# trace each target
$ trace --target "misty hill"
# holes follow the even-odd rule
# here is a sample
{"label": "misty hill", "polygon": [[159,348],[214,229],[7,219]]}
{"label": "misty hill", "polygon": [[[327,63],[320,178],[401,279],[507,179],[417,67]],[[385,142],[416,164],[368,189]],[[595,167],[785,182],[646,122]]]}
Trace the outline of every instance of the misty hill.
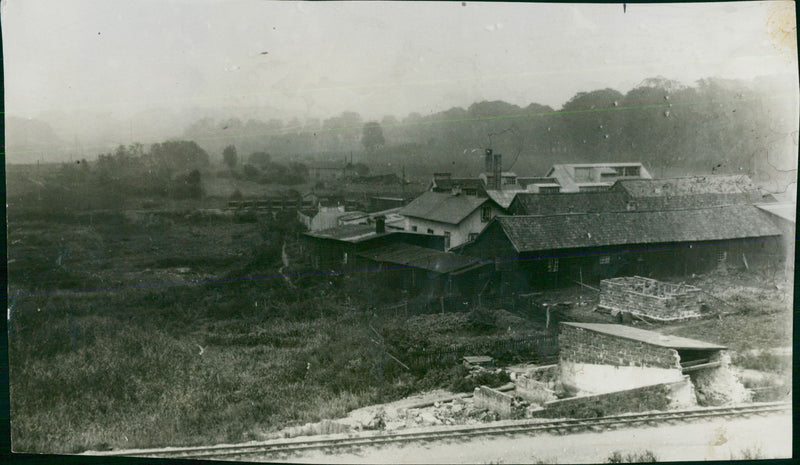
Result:
{"label": "misty hill", "polygon": [[389,115],[379,121],[386,144],[368,154],[360,142],[365,121],[355,112],[346,112],[330,119],[286,122],[275,119],[268,121],[231,119],[218,122],[210,119],[197,121],[186,129],[184,137],[197,141],[214,159],[226,145],[235,144],[241,155],[264,150],[277,159],[340,160],[352,157],[371,166],[374,172],[399,171],[402,164],[412,171],[445,170],[460,174],[476,174],[482,170],[482,149],[490,146],[504,155],[503,168],[527,174],[543,173],[554,162],[643,161],[656,176],[694,172],[747,172],[752,175],[760,171],[757,165],[781,163],[791,170],[796,151],[791,135],[795,130],[796,91],[786,80],[761,79],[750,82],[704,78],[691,87],[661,77],[646,80],[625,94],[609,88],[577,93],[558,110],[535,103],[522,107],[501,101],[485,101],[428,115],[413,113],[401,119]]}

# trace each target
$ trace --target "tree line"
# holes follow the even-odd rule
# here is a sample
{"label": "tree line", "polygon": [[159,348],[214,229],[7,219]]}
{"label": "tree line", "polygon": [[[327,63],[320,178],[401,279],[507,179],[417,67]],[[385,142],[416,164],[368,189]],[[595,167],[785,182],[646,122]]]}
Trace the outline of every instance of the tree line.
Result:
{"label": "tree line", "polygon": [[502,101],[485,101],[424,116],[414,112],[401,119],[389,115],[378,121],[364,121],[358,113],[347,111],[333,118],[283,121],[199,120],[186,129],[185,136],[194,139],[209,151],[218,153],[226,145],[233,144],[248,151],[267,150],[278,158],[316,157],[337,159],[355,152],[361,161],[380,165],[421,164],[432,168],[474,173],[482,170],[482,149],[490,146],[503,154],[503,167],[527,174],[541,174],[555,162],[641,161],[658,176],[684,172],[753,173],[755,164],[766,158],[784,156],[786,138],[796,129],[790,116],[796,101],[788,96],[791,89],[776,87],[777,79],[762,78],[750,82],[710,78],[688,85],[662,78],[650,78],[624,94],[609,88],[577,93],[559,109],[535,103],[523,107]]}

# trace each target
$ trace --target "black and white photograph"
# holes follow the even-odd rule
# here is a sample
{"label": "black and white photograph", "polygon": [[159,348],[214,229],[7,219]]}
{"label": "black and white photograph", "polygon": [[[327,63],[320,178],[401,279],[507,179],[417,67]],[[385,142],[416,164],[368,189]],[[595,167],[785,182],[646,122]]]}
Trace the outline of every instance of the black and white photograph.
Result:
{"label": "black and white photograph", "polygon": [[245,462],[376,464],[562,464],[791,459],[792,455],[792,388],[797,176],[800,109],[795,2],[627,3],[188,0],[2,0],[7,248],[7,322],[11,449],[18,458],[39,455],[91,461],[134,457]]}

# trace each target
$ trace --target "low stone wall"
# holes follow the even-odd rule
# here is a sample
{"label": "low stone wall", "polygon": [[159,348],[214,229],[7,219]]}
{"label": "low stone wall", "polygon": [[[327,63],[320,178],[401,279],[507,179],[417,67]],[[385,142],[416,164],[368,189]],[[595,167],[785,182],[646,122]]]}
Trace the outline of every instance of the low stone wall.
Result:
{"label": "low stone wall", "polygon": [[481,386],[474,389],[474,404],[476,408],[485,408],[497,412],[503,418],[510,418],[512,415],[512,405],[513,397],[509,395],[486,386]]}
{"label": "low stone wall", "polygon": [[548,383],[533,379],[527,376],[518,376],[515,381],[515,394],[533,405],[541,405],[550,401],[557,400],[554,391]]}
{"label": "low stone wall", "polygon": [[622,277],[612,279],[602,280],[600,286],[599,307],[615,311],[620,311],[664,321],[677,320],[701,316],[702,297],[701,290],[693,286],[673,284],[640,277]]}
{"label": "low stone wall", "polygon": [[691,382],[686,376],[683,381],[651,385],[638,388],[596,395],[567,398],[545,403],[543,409],[532,414],[537,417],[552,418],[592,418],[627,413],[657,410],[663,411],[675,408],[685,408],[695,404]]}
{"label": "low stone wall", "polygon": [[670,368],[680,369],[679,356],[676,350],[648,344],[642,342],[604,334],[578,327],[566,325],[562,325],[559,336],[560,360],[579,363],[602,364],[616,366],[630,366]]}

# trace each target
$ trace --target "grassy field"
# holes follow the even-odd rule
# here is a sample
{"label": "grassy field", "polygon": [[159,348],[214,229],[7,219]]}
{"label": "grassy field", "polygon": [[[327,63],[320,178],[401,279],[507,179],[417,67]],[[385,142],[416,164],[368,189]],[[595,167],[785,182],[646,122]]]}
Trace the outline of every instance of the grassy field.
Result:
{"label": "grassy field", "polygon": [[[279,274],[281,245],[296,243],[297,230],[288,217],[271,220],[265,217],[204,215],[178,211],[172,214],[108,212],[104,214],[14,219],[9,229],[11,318],[9,322],[12,437],[15,452],[73,453],[88,450],[203,444],[256,439],[285,426],[341,417],[354,408],[401,397],[425,389],[449,386],[460,373],[450,367],[409,372],[385,354],[410,346],[443,347],[453,341],[448,335],[469,339],[504,335],[505,328],[474,328],[464,316],[421,316],[425,331],[409,335],[401,321],[368,310],[376,295],[363,292],[365,276],[330,276],[309,274],[302,260],[293,257],[287,272],[303,275],[289,283]],[[378,331],[384,342],[376,345],[374,331]]]}
{"label": "grassy field", "polygon": [[[259,439],[283,427],[344,416],[349,410],[440,386],[470,391],[457,367],[443,366],[407,370],[390,358],[423,348],[434,351],[457,345],[537,333],[540,326],[500,311],[491,315],[447,314],[394,318],[374,309],[387,296],[370,284],[369,275],[314,275],[297,251],[299,228],[292,215],[271,219],[264,215],[199,213],[221,199],[186,201],[164,200],[150,212],[140,209],[152,199],[128,199],[126,209],[73,212],[43,207],[35,193],[39,180],[31,180],[28,191],[9,191],[9,351],[13,450],[20,452],[71,453],[90,450],[208,444]],[[791,339],[791,303],[769,300],[777,293],[764,286],[744,286],[720,297],[736,302],[738,311],[720,318],[660,327],[660,331],[727,344],[736,350],[788,346]],[[290,250],[289,283],[279,273],[283,244]]]}

